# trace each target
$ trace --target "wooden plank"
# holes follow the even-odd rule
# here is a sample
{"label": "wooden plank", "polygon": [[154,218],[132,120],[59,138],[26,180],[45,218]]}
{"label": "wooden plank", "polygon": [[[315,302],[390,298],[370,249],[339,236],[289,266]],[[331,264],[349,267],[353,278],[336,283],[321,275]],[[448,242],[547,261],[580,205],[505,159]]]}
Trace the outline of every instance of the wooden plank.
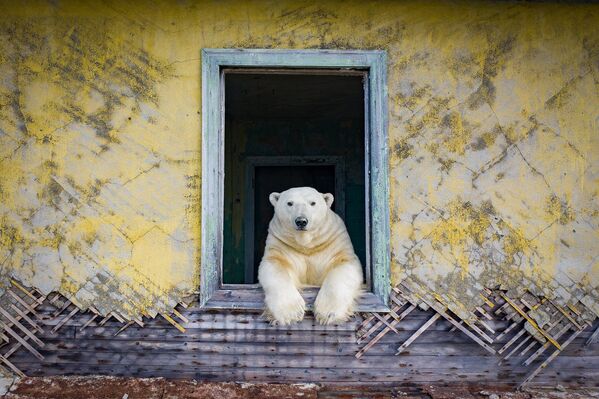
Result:
{"label": "wooden plank", "polygon": [[[242,328],[241,324],[263,325],[269,328],[273,328],[262,315],[262,311],[230,310],[223,311],[213,310],[203,310],[192,304],[188,309],[184,309],[181,313],[188,320],[184,327],[197,328],[209,328],[213,327],[220,328],[226,323],[227,328]],[[416,329],[433,314],[432,312],[419,310],[411,313],[402,325],[412,325]],[[159,328],[170,327],[169,323],[164,321],[161,317],[147,319],[144,323],[145,328]],[[69,326],[82,326],[88,321],[89,314],[85,313],[80,316],[74,317],[65,324]],[[347,323],[340,324],[338,328],[355,331],[361,322],[360,316],[356,316]],[[55,326],[61,319],[50,319],[52,311],[44,311],[39,314],[48,319],[44,321],[44,325],[51,326]],[[308,312],[303,322],[293,325],[292,328],[303,328],[305,323],[318,325],[314,320],[312,314]],[[500,320],[488,323],[496,330],[501,330],[507,327],[508,322]],[[439,329],[448,328],[449,323],[443,320],[439,320],[435,325],[443,326]],[[120,327],[121,323],[110,319],[105,322],[106,325],[112,325]],[[215,325],[207,325],[208,321]],[[328,326],[320,326],[325,328]]]}
{"label": "wooden plank", "polygon": [[[262,355],[293,354],[304,356],[332,355],[341,356],[353,356],[360,347],[356,344],[341,342],[330,342],[325,344],[308,342],[286,341],[282,342],[274,340],[263,342],[253,342],[250,338],[246,341],[223,342],[207,341],[182,342],[135,340],[126,341],[100,340],[73,340],[47,339],[44,350],[49,352],[60,351],[77,352],[134,353],[148,355],[158,353],[167,353],[172,354],[187,353],[206,354],[215,353],[237,355],[249,354]],[[487,351],[470,343],[446,343],[435,347],[428,342],[422,342],[420,339],[410,345],[409,351],[404,352],[404,355],[423,356],[460,356],[464,354],[471,356],[485,356]],[[390,341],[381,341],[371,356],[393,356],[397,349],[397,343],[395,339]],[[564,352],[568,356],[576,355],[576,351]],[[588,356],[599,356],[599,351],[595,351]]]}
{"label": "wooden plank", "polygon": [[[357,324],[355,319],[345,323],[329,325],[322,325],[315,321],[312,316],[307,316],[300,322],[285,326],[274,326],[270,324],[268,320],[260,317],[249,317],[230,315],[217,315],[206,315],[196,320],[185,324],[185,329],[232,329],[237,330],[260,329],[287,331],[303,330],[318,331],[350,331],[355,332]],[[150,323],[146,323],[146,328],[151,328]]]}
{"label": "wooden plank", "polygon": [[78,308],[75,306],[74,308],[68,315],[61,319],[61,320],[51,331],[52,333],[56,333],[59,328],[61,327],[70,319],[77,313],[79,312],[79,308]]}
{"label": "wooden plank", "polygon": [[99,317],[99,314],[94,314],[80,329],[80,331],[82,331],[87,327],[98,317]]}
{"label": "wooden plank", "polygon": [[512,337],[504,346],[497,351],[498,354],[501,354],[506,350],[523,335],[526,331],[523,327],[519,332]]}
{"label": "wooden plank", "polygon": [[220,282],[220,269],[222,265],[222,253],[223,203],[220,197],[224,191],[223,183],[224,167],[222,152],[223,134],[223,117],[221,107],[221,87],[219,66],[214,56],[203,49],[201,54],[202,64],[202,149],[201,190],[202,194],[201,217],[201,257],[200,290],[199,301],[201,306],[205,305],[217,289]]}
{"label": "wooden plank", "polygon": [[[76,334],[78,340],[88,339],[92,340],[117,342],[142,340],[156,342],[266,342],[281,342],[312,343],[316,345],[328,345],[340,343],[345,344],[355,344],[355,337],[352,333],[322,332],[314,333],[310,331],[298,331],[288,332],[282,331],[254,330],[237,331],[233,330],[187,330],[186,334],[181,334],[176,329],[152,330],[142,330],[134,331],[136,327],[131,327],[115,337],[111,336],[119,329],[106,329],[98,328],[96,332],[90,328]],[[445,331],[434,331],[431,326],[417,341],[429,344],[435,344],[432,348],[449,344],[468,344],[472,341],[462,334],[449,334]],[[412,334],[414,330],[406,331],[400,331],[400,335],[381,337],[381,342],[396,343],[406,339]],[[53,337],[41,337],[46,341]],[[61,337],[64,336],[63,329],[61,329]]]}
{"label": "wooden plank", "polygon": [[[227,317],[204,315],[183,325],[186,330],[210,329],[215,330],[252,330],[250,329],[285,331],[310,331],[321,332],[344,331],[355,335],[359,325],[359,320],[355,318],[346,323],[329,325],[322,325],[315,321],[312,315],[308,314],[301,322],[286,326],[273,326],[265,319],[258,317]],[[398,331],[415,331],[427,320],[431,317],[432,313],[419,314],[420,311],[416,309],[397,326]],[[172,325],[164,320],[149,320],[144,325],[143,330],[176,330]],[[101,326],[93,323],[86,328],[94,328],[101,327],[109,329],[120,329],[123,324],[110,319]],[[448,332],[452,324],[442,318],[430,328],[431,330]],[[64,325],[79,328],[89,321],[87,314],[85,318],[77,317],[68,321]],[[44,324],[49,327],[54,326],[56,323],[50,321]],[[136,331],[142,327],[131,326]]]}
{"label": "wooden plank", "polygon": [[[166,377],[179,378],[194,378],[208,380],[230,380],[288,382],[319,381],[330,383],[336,381],[346,384],[360,382],[392,383],[421,381],[426,382],[446,382],[465,381],[478,382],[483,379],[487,381],[500,381],[504,383],[514,382],[522,379],[525,375],[524,371],[508,373],[509,369],[492,369],[480,368],[474,373],[470,370],[432,370],[422,371],[411,369],[406,370],[399,368],[392,369],[380,368],[374,368],[335,370],[313,367],[307,369],[293,368],[284,370],[268,368],[238,367],[227,368],[213,367],[201,367],[190,365],[176,369],[171,366],[165,367],[146,365],[127,364],[119,365],[91,365],[87,366],[75,363],[69,364],[44,362],[44,364],[23,362],[19,365],[28,375],[69,374],[83,374],[134,375],[142,377],[162,375]],[[599,379],[599,372],[590,370],[570,369],[561,369],[559,379],[552,370],[538,376],[537,382],[550,382],[554,385],[562,380],[575,377],[580,380],[581,384],[596,384]],[[474,347],[478,348],[475,344],[470,344]]]}
{"label": "wooden plank", "polygon": [[66,300],[62,306],[62,307],[56,310],[52,315],[53,318],[57,318],[63,312],[71,305],[71,301],[67,300]]}
{"label": "wooden plank", "polygon": [[583,329],[583,326],[582,326],[564,309],[559,305],[558,304],[551,301],[549,301],[553,307],[554,307],[574,325],[579,330]]}
{"label": "wooden plank", "polygon": [[506,294],[501,293],[502,298],[523,317],[538,331],[550,342],[557,348],[561,350],[560,344],[550,335],[538,326],[536,322],[531,318],[529,317],[527,313],[522,310],[517,304],[505,295]]}
{"label": "wooden plank", "polygon": [[379,320],[379,322],[383,323],[386,327],[397,334],[400,332],[392,325],[388,322],[384,316],[382,316],[378,313],[374,313],[375,318]]}
{"label": "wooden plank", "polygon": [[[170,353],[154,353],[150,356],[140,351],[136,353],[106,352],[62,352],[53,353],[45,352],[45,363],[70,363],[79,364],[83,367],[92,364],[101,364],[159,366],[170,366],[176,369],[184,367],[212,367],[216,369],[228,367],[255,367],[289,369],[297,368],[304,369],[316,366],[322,368],[347,369],[370,369],[375,368],[393,370],[409,369],[432,370],[468,370],[493,369],[497,367],[497,360],[490,356],[448,356],[442,358],[438,356],[418,356],[398,357],[386,355],[376,356],[366,356],[358,360],[349,354],[343,356],[333,355],[299,356],[295,353],[274,355],[252,354],[189,353],[183,352],[174,354]],[[14,354],[12,358],[17,366],[22,362],[32,358],[25,352],[21,351]],[[570,364],[572,368],[586,361],[570,357]]]}
{"label": "wooden plank", "polygon": [[[202,309],[213,310],[225,310],[229,309],[244,310],[260,312],[264,310],[264,294],[262,288],[253,288],[249,289],[217,289],[206,303]],[[360,296],[355,307],[355,311],[360,312],[386,312],[390,310],[375,294],[368,292],[363,292]],[[304,288],[300,291],[306,303],[307,310],[313,310],[313,305],[319,290],[318,288]]]}
{"label": "wooden plank", "polygon": [[436,321],[441,316],[439,313],[435,313],[428,321],[413,334],[399,347],[396,353],[396,356],[400,354],[417,338]]}
{"label": "wooden plank", "polygon": [[[19,342],[15,342],[14,344],[9,350],[4,353],[4,357],[8,359],[11,355],[22,347],[22,344]],[[29,338],[30,337],[26,336],[22,338],[26,341],[30,340],[29,339]]]}
{"label": "wooden plank", "polygon": [[26,376],[24,373],[11,362],[7,359],[4,356],[0,355],[0,361],[10,368],[12,371],[22,378],[25,378]]}
{"label": "wooden plank", "polygon": [[[390,275],[390,223],[388,155],[388,131],[387,60],[386,51],[370,52],[368,88],[368,123],[367,127],[368,145],[367,153],[369,168],[366,174],[369,193],[367,207],[370,211],[368,222],[370,237],[370,247],[368,247],[371,259],[373,292],[386,305],[391,292]],[[377,228],[369,228],[373,225]]]}
{"label": "wooden plank", "polygon": [[531,341],[532,341],[528,346],[524,348],[522,352],[521,351],[520,356],[523,356],[537,344],[542,345],[542,344],[538,342],[534,337]]}
{"label": "wooden plank", "polygon": [[260,74],[277,75],[281,74],[288,75],[335,75],[366,76],[366,72],[362,70],[329,68],[324,69],[316,68],[297,68],[291,69],[271,68],[257,68],[223,68],[223,71],[228,74]]}
{"label": "wooden plank", "polygon": [[113,317],[113,313],[111,312],[102,319],[98,324],[100,326],[102,326],[107,322]]}
{"label": "wooden plank", "polygon": [[484,348],[490,353],[495,354],[495,350],[491,347],[485,343],[479,338],[450,316],[446,313],[444,309],[437,305],[436,304],[425,301],[428,305],[436,311],[448,321],[453,325],[480,345]]}
{"label": "wooden plank", "polygon": [[[529,374],[519,386],[518,389],[521,389],[525,385],[531,382],[533,378],[538,375],[539,372],[545,368],[560,354],[563,349],[559,350],[555,350],[545,361]],[[580,333],[583,330],[577,330],[562,344],[562,348],[566,348]]]}
{"label": "wooden plank", "polygon": [[15,280],[11,278],[11,281],[12,285],[16,287],[27,296],[29,297],[39,304],[43,303],[44,297],[40,297],[40,298],[34,296],[30,291],[25,288]]}
{"label": "wooden plank", "polygon": [[[472,323],[466,322],[468,321],[463,320],[464,324],[465,324],[473,330],[481,337],[485,340],[490,344],[494,343],[493,342],[493,339],[483,332],[482,330]],[[459,325],[462,325],[461,321]],[[493,331],[492,328],[491,331]]]}
{"label": "wooden plank", "polygon": [[[483,300],[489,308],[491,311],[494,307],[495,309],[496,304],[493,302],[486,296],[481,293],[479,295]],[[490,290],[486,289],[486,291],[487,295],[491,295],[492,293]]]}
{"label": "wooden plank", "polygon": [[478,306],[477,305],[476,309],[480,314],[488,320],[491,321],[493,321],[492,315],[491,317],[482,307]]}
{"label": "wooden plank", "polygon": [[[241,311],[211,311],[195,313],[186,311],[184,315],[189,321],[183,325],[187,328],[245,329],[252,328],[274,328],[261,313]],[[361,317],[357,314],[347,322],[336,325],[322,325],[316,322],[312,313],[307,313],[302,321],[282,328],[293,330],[311,328],[321,330],[330,330],[331,328],[355,332],[361,323]],[[412,312],[403,325],[416,329],[431,316],[432,312],[426,312],[419,310]],[[171,328],[173,326],[161,317],[144,320],[144,328]],[[79,327],[83,326],[89,319],[90,314],[83,314],[69,320],[65,325]],[[109,319],[102,325],[121,328],[122,323]],[[48,319],[43,321],[45,326],[55,326],[61,319]],[[439,329],[448,328],[450,323],[440,319]],[[42,312],[42,317],[47,316]]]}
{"label": "wooden plank", "polygon": [[164,313],[161,313],[161,316],[175,327],[182,333],[185,333],[185,328],[183,327],[168,315]]}
{"label": "wooden plank", "polygon": [[35,318],[40,319],[40,317],[36,312],[36,306],[39,306],[39,303],[36,302],[36,304],[32,306],[25,302],[21,297],[16,294],[9,287],[8,291],[11,296],[20,304],[30,313],[34,315]]}
{"label": "wooden plank", "polygon": [[[390,326],[394,328],[392,330],[399,334],[395,327],[398,323],[406,318],[416,307],[415,305],[409,305],[403,312],[395,317],[390,321]],[[372,327],[367,331],[359,336],[356,342],[360,343],[367,339],[371,335],[384,324],[379,320],[378,322],[374,323]],[[387,331],[384,330],[384,332],[373,344],[377,342]],[[391,317],[389,314],[388,316],[390,319]]]}
{"label": "wooden plank", "polygon": [[363,337],[367,336],[369,331],[374,331],[380,327],[383,324],[375,318],[374,313],[363,313],[360,315],[364,318],[362,322],[358,327],[356,331],[356,335],[359,341]]}
{"label": "wooden plank", "polygon": [[[117,336],[112,336],[119,328],[108,329],[100,328],[96,331],[89,329],[82,333],[78,332],[76,339],[81,342],[86,340],[110,342],[145,341],[155,343],[190,343],[197,342],[228,343],[245,342],[268,343],[311,343],[318,346],[343,344],[344,345],[356,344],[355,336],[349,332],[325,332],[313,333],[309,331],[299,331],[287,332],[260,330],[247,330],[243,331],[225,330],[187,330],[186,334],[181,334],[175,328],[149,331],[132,326]],[[465,345],[472,344],[471,339],[462,334],[449,334],[445,331],[432,330],[432,326],[420,336],[417,342],[428,344],[433,349],[455,344]],[[400,330],[400,334],[389,334],[381,337],[381,344],[396,344],[408,338],[415,330],[404,331]],[[73,328],[63,327],[59,336],[39,336],[45,343],[58,339],[66,341],[72,339]],[[580,337],[578,341],[571,347],[594,353],[599,347],[583,348],[584,338]]]}
{"label": "wooden plank", "polygon": [[[304,370],[314,368],[328,368],[342,373],[383,371],[394,374],[401,374],[415,371],[426,372],[434,375],[452,372],[455,376],[460,374],[489,373],[498,373],[503,376],[526,372],[525,368],[517,368],[512,364],[498,365],[493,357],[485,356],[453,357],[425,356],[369,356],[359,360],[349,356],[320,356],[314,357],[291,355],[277,356],[251,355],[215,355],[187,354],[183,355],[159,354],[145,357],[141,354],[113,353],[96,353],[92,352],[47,354],[45,362],[36,362],[22,352],[12,359],[17,367],[24,369],[27,364],[35,363],[48,367],[52,365],[64,365],[64,367],[78,367],[80,371],[88,370],[98,365],[107,365],[129,367],[141,366],[146,367],[163,367],[174,372],[178,370],[192,370],[200,368],[211,368],[215,373],[227,369],[241,369],[248,368],[277,369],[284,373],[291,373],[295,370]],[[581,373],[588,372],[597,372],[597,369],[583,369],[588,360],[569,357],[558,357],[553,366],[562,373],[568,370]]]}
{"label": "wooden plank", "polygon": [[504,357],[505,360],[509,359],[516,351],[532,338],[532,336],[528,335],[515,347]]}
{"label": "wooden plank", "polygon": [[499,315],[500,313],[505,312],[505,310],[509,307],[509,303],[507,301],[493,312],[495,315]]}
{"label": "wooden plank", "polygon": [[115,333],[114,332],[114,336],[116,336],[118,335],[135,323],[134,321],[130,321],[127,323],[122,327]]}
{"label": "wooden plank", "polygon": [[[350,383],[387,382],[395,383],[400,382],[448,382],[457,380],[464,381],[479,381],[483,379],[490,380],[496,373],[490,374],[482,372],[471,373],[441,372],[420,372],[412,370],[399,373],[384,369],[340,370],[321,368],[317,368],[281,370],[249,367],[242,368],[217,369],[209,367],[183,368],[179,370],[175,370],[171,367],[141,366],[133,365],[124,366],[104,365],[97,365],[81,370],[69,365],[48,363],[43,366],[36,364],[22,364],[23,370],[29,375],[97,375],[126,376],[135,375],[141,377],[154,377],[158,375],[168,378],[187,378],[205,381],[294,382],[321,382],[329,384],[336,382],[340,382],[346,385]],[[520,375],[515,375],[514,383]]]}
{"label": "wooden plank", "polygon": [[28,322],[32,327],[38,331],[38,332],[43,333],[44,331],[38,324],[33,321],[30,317],[14,304],[11,304],[11,308],[19,315],[19,317]]}
{"label": "wooden plank", "polygon": [[495,338],[495,341],[501,341],[502,338],[506,335],[511,332],[512,329],[519,325],[519,322],[513,322]]}
{"label": "wooden plank", "polygon": [[[172,313],[182,321],[185,323],[188,323],[189,321],[189,319],[187,318],[182,314],[175,309],[174,310],[173,308]],[[141,326],[143,327],[143,323]]]}
{"label": "wooden plank", "polygon": [[141,339],[157,341],[161,340],[182,342],[187,341],[207,340],[216,341],[226,339],[244,339],[244,337],[252,337],[252,339],[267,337],[270,339],[275,339],[279,337],[284,340],[293,339],[316,342],[333,342],[337,341],[344,342],[355,342],[355,337],[353,333],[333,330],[321,330],[315,331],[309,330],[245,329],[241,330],[227,329],[205,329],[201,328],[187,329],[185,335],[172,327],[159,329],[141,329],[132,326],[115,337],[111,335],[121,327],[116,326],[112,328],[98,327],[88,327],[86,330],[77,332],[77,338],[82,339],[107,339],[107,335],[112,340],[120,341],[121,340]]}
{"label": "wooden plank", "polygon": [[[43,347],[44,343],[40,340],[24,326],[9,313],[1,307],[0,308],[0,313],[9,320],[9,321],[26,335],[34,341],[38,345]],[[9,326],[0,321],[4,326],[8,327]]]}
{"label": "wooden plank", "polygon": [[[480,319],[476,321],[483,326],[486,330],[492,334],[495,334],[496,332],[488,323]],[[493,343],[494,340],[490,338],[491,339],[491,343]]]}
{"label": "wooden plank", "polygon": [[[204,312],[196,313],[192,311],[184,314],[191,320],[185,327],[193,332],[200,329],[207,329],[216,331],[227,330],[250,330],[257,329],[262,330],[292,332],[297,331],[316,331],[320,332],[345,331],[353,334],[360,321],[354,320],[348,323],[330,326],[323,326],[315,322],[313,318],[309,315],[300,323],[284,327],[280,326],[274,327],[259,315],[248,313],[232,313]],[[426,312],[416,309],[397,327],[398,331],[414,331],[431,316],[432,312]],[[168,334],[177,333],[175,329],[168,323],[159,318],[146,321],[144,330],[151,330],[151,336],[155,333]],[[64,325],[71,326],[82,326],[89,320],[87,315],[78,315]],[[428,330],[443,331],[452,325],[446,320],[440,320]],[[112,333],[121,328],[122,324],[115,321],[107,321],[103,327],[114,329]],[[56,321],[48,320],[47,325],[55,325]],[[444,334],[451,340],[456,339],[449,334]],[[140,329],[132,327],[130,331],[137,331]],[[590,331],[582,336],[590,336]]]}
{"label": "wooden plank", "polygon": [[[546,342],[538,349],[531,356],[525,360],[523,364],[526,366],[530,365],[535,359],[539,356],[548,348],[550,343]],[[570,325],[566,325],[554,335],[556,339],[558,339],[572,327]]]}
{"label": "wooden plank", "polygon": [[390,297],[391,302],[394,306],[393,309],[398,309],[394,311],[397,312],[402,308],[407,305],[412,305],[407,301],[403,300],[403,298],[400,298],[396,295],[392,294]]}
{"label": "wooden plank", "polygon": [[596,342],[599,336],[599,324],[592,334],[588,339],[585,344],[585,346],[588,346]]}
{"label": "wooden plank", "polygon": [[[308,324],[304,326],[274,326],[270,327],[266,326],[240,323],[233,323],[229,328],[224,321],[213,327],[209,323],[198,325],[193,328],[188,327],[184,335],[170,325],[150,328],[140,328],[133,326],[118,336],[110,339],[128,339],[139,337],[146,339],[151,339],[155,337],[166,340],[193,340],[207,332],[213,335],[217,340],[226,335],[235,334],[242,336],[249,334],[259,333],[271,336],[293,336],[299,334],[317,341],[321,337],[328,337],[335,339],[342,336],[355,342],[355,332],[349,329],[333,326],[324,326]],[[432,337],[440,342],[468,342],[469,338],[461,334],[449,334],[446,327],[451,325],[444,320],[440,320],[430,327],[423,338]],[[122,327],[121,323],[102,326],[90,326],[86,330],[78,332],[77,336],[83,338],[101,338],[112,334]],[[404,334],[410,334],[418,328],[426,319],[411,320],[407,318],[395,327],[400,333],[400,337]],[[237,326],[241,328],[232,328]]]}
{"label": "wooden plank", "polygon": [[0,326],[14,338],[30,352],[36,357],[40,360],[44,360],[44,358],[40,353],[21,337],[15,332],[7,325],[4,322],[0,321]]}

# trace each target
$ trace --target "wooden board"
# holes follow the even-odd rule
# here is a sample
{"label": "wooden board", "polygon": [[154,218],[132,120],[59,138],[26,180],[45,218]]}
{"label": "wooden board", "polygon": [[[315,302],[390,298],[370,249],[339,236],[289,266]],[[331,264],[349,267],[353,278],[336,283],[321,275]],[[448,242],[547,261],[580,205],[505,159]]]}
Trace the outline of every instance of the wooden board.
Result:
{"label": "wooden board", "polygon": [[[258,311],[261,312],[264,308],[264,294],[262,288],[249,288],[247,289],[221,289],[217,290],[204,306],[204,309],[220,310],[223,309],[237,309]],[[356,311],[363,312],[384,312],[388,311],[387,305],[371,292],[363,292],[356,305]],[[306,288],[301,291],[306,303],[307,310],[312,310],[315,299],[318,292],[318,288]]]}
{"label": "wooden board", "polygon": [[[521,364],[522,358],[509,359],[500,363],[498,357],[490,355],[460,331],[451,331],[451,324],[440,317],[398,356],[394,356],[398,347],[435,314],[416,309],[397,325],[398,334],[392,333],[386,335],[360,359],[354,358],[361,345],[357,344],[355,331],[361,320],[338,326],[320,326],[310,316],[301,323],[289,327],[271,326],[257,312],[203,311],[192,305],[180,313],[190,322],[181,324],[187,329],[182,333],[162,318],[144,321],[144,328],[133,325],[114,337],[123,324],[110,320],[100,327],[95,322],[81,332],[80,327],[89,320],[90,315],[75,314],[54,334],[50,332],[57,321],[50,319],[41,323],[45,332],[37,336],[46,344],[40,350],[45,360],[39,360],[25,350],[14,353],[10,360],[29,376],[75,374],[80,375],[103,374],[120,376],[186,378],[216,381],[246,381],[355,383],[460,382],[520,383],[530,370]],[[583,347],[594,330],[589,328],[574,339],[564,352],[536,377],[532,384],[571,384],[591,386],[599,384],[599,348],[595,345]],[[495,324],[505,328],[509,322]],[[511,339],[513,334],[507,334],[504,341]]]}

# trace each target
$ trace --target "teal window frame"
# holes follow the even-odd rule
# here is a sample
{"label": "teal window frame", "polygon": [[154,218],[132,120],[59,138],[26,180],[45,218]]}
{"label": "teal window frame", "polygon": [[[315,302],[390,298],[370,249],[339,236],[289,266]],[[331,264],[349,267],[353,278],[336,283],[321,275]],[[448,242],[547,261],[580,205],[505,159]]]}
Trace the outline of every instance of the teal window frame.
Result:
{"label": "teal window frame", "polygon": [[[388,167],[387,78],[387,52],[380,50],[298,50],[266,49],[202,49],[202,158],[201,253],[199,305],[207,308],[258,309],[262,307],[260,300],[260,288],[228,285],[224,287],[222,281],[224,193],[224,68],[254,68],[279,70],[283,69],[344,71],[351,70],[366,71],[365,92],[365,136],[367,227],[367,255],[370,266],[372,291],[364,294],[358,304],[357,311],[388,311],[390,288],[390,239]],[[307,292],[308,297],[315,292]]]}

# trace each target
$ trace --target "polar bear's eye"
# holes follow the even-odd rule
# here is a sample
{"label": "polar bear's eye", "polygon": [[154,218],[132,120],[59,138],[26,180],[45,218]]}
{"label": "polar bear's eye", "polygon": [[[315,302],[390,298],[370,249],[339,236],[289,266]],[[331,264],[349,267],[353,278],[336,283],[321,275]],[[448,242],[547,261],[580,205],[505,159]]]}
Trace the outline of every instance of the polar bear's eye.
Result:
{"label": "polar bear's eye", "polygon": [[292,206],[293,204],[293,202],[287,202],[288,207],[289,206]]}
{"label": "polar bear's eye", "polygon": [[312,206],[315,206],[316,203],[313,201],[309,204]]}

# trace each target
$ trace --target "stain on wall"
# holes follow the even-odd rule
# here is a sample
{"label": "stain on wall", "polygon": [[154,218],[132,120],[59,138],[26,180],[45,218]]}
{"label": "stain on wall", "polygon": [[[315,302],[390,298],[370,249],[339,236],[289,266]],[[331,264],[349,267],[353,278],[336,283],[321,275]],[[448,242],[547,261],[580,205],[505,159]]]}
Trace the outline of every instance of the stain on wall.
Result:
{"label": "stain on wall", "polygon": [[599,142],[599,8],[590,4],[425,2],[134,2],[28,2],[21,4],[0,2],[0,275],[15,278],[46,293],[57,289],[84,309],[92,304],[105,314],[114,310],[129,318],[165,311],[197,289],[199,280],[201,132],[200,50],[205,47],[383,49],[388,50],[391,237],[393,282],[408,281],[424,295],[434,293],[463,319],[470,318],[484,286],[540,293],[563,304],[582,303],[599,316],[598,182]]}

